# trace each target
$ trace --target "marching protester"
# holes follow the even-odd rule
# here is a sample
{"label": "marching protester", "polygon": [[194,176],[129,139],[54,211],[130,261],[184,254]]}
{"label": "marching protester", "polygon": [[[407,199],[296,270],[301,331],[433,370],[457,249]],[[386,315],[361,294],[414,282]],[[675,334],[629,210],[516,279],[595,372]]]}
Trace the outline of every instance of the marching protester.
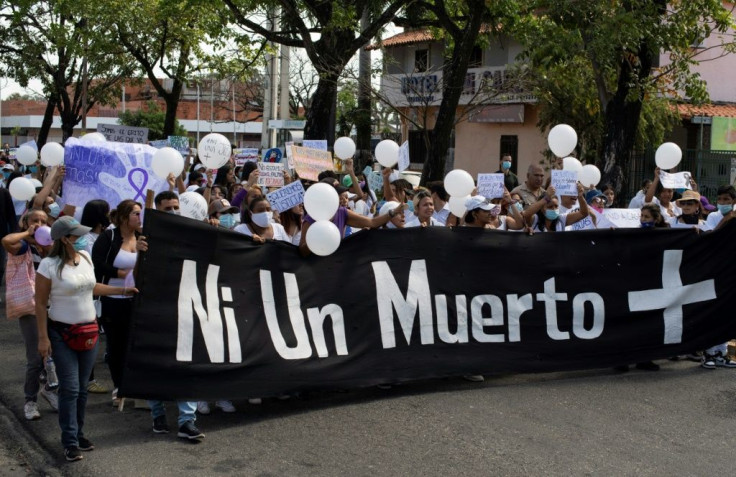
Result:
{"label": "marching protester", "polygon": [[540,165],[533,164],[528,167],[527,178],[525,182],[511,190],[511,194],[518,194],[522,202],[525,209],[531,206],[545,196],[545,190],[543,186],[545,174],[544,170]]}
{"label": "marching protester", "polygon": [[284,229],[287,236],[291,239],[291,243],[298,246],[301,238],[302,219],[304,214],[304,208],[302,203],[301,203],[279,214],[280,223]]}
{"label": "marching protester", "polygon": [[716,204],[717,210],[709,214],[707,218],[704,230],[714,230],[719,227],[725,217],[732,213],[736,204],[736,188],[731,185],[722,185],[717,190],[717,199]]}
{"label": "marching protester", "polygon": [[427,184],[427,189],[430,191],[433,202],[434,209],[433,218],[442,225],[446,225],[449,214],[450,216],[450,211],[448,202],[450,198],[444,187],[443,181],[434,181]]}
{"label": "marching protester", "polygon": [[235,231],[243,234],[252,237],[255,242],[264,243],[266,239],[279,240],[292,243],[293,237],[288,234],[282,225],[273,221],[273,213],[269,202],[263,197],[255,197],[249,204],[245,221],[234,229]]}
{"label": "marching protester", "polygon": [[564,231],[565,227],[573,224],[583,219],[589,215],[589,210],[584,195],[584,190],[582,185],[578,183],[578,202],[580,205],[580,210],[563,214],[559,214],[559,205],[555,188],[550,186],[543,197],[523,211],[523,215],[526,222],[533,231],[545,232]]}
{"label": "marching protester", "polygon": [[519,230],[524,227],[524,223],[523,219],[515,208],[512,208],[512,214],[516,213],[518,217],[500,215],[501,211],[501,206],[482,196],[476,195],[466,200],[465,205],[467,211],[464,220],[465,226],[502,230]]}
{"label": "marching protester", "polygon": [[[115,227],[104,231],[98,238],[93,248],[92,255],[97,281],[115,287],[125,287],[126,283],[132,283],[132,273],[136,263],[138,250],[143,246],[139,239],[142,227],[141,218],[142,205],[127,198],[118,204],[114,218]],[[101,298],[101,315],[100,320],[105,330],[107,342],[108,364],[114,387],[112,394],[113,405],[119,405],[118,388],[121,380],[123,364],[130,327],[132,308],[132,296],[123,294],[109,294]]]}
{"label": "marching protester", "polygon": [[669,188],[664,188],[660,182],[660,167],[655,168],[654,179],[650,184],[644,199],[644,203],[654,203],[660,206],[662,210],[662,214],[669,219],[676,217],[682,214],[682,212],[678,206],[672,202],[674,195],[674,190]]}
{"label": "marching protester", "polygon": [[53,410],[58,410],[58,397],[48,384],[57,384],[45,382],[43,386],[38,377],[45,375],[44,364],[38,352],[38,330],[36,317],[35,284],[36,269],[50,248],[40,245],[35,238],[35,233],[39,227],[46,226],[47,214],[42,210],[31,210],[21,218],[21,232],[6,235],[2,240],[3,248],[8,255],[5,279],[6,289],[6,315],[9,320],[17,319],[19,324],[25,346],[26,364],[24,387],[25,402],[24,407],[24,415],[27,420],[34,420],[40,418],[37,401],[39,395],[47,401]]}
{"label": "marching protester", "polygon": [[409,221],[405,223],[405,228],[415,227],[438,226],[443,226],[443,224],[434,218],[434,201],[429,191],[425,190],[420,190],[414,194],[412,199],[413,205],[413,216]]}
{"label": "marching protester", "polygon": [[381,216],[387,215],[391,218],[384,226],[385,228],[392,229],[400,229],[404,228],[405,224],[405,214],[400,213],[396,210],[404,206],[398,202],[393,201],[389,201],[384,203],[380,210],[378,215]]}
{"label": "marching protester", "polygon": [[691,225],[700,228],[706,224],[701,218],[701,210],[700,193],[690,190],[686,190],[676,202],[677,207],[681,209],[681,214],[669,220],[672,225]]}
{"label": "marching protester", "polygon": [[604,203],[605,208],[613,208],[616,197],[615,189],[612,184],[605,184],[599,188],[605,197],[605,205]]}
{"label": "marching protester", "polygon": [[83,459],[81,452],[94,450],[94,445],[84,434],[85,413],[87,398],[87,385],[97,352],[98,330],[93,302],[93,295],[105,296],[114,295],[129,297],[137,293],[137,289],[123,286],[110,286],[97,283],[91,258],[85,250],[84,237],[91,229],[82,225],[71,217],[66,216],[57,220],[51,228],[50,234],[53,244],[48,256],[41,261],[36,276],[36,314],[38,329],[38,352],[44,360],[53,356],[59,380],[59,423],[61,430],[61,441],[67,462]]}
{"label": "marching protester", "polygon": [[641,228],[669,228],[670,226],[669,221],[662,215],[661,208],[654,204],[646,204],[641,207],[640,218],[640,224]]}
{"label": "marching protester", "polygon": [[217,225],[227,229],[233,229],[240,221],[239,212],[238,208],[233,206],[224,198],[218,198],[212,200],[209,205],[208,212],[209,218],[215,220]]}

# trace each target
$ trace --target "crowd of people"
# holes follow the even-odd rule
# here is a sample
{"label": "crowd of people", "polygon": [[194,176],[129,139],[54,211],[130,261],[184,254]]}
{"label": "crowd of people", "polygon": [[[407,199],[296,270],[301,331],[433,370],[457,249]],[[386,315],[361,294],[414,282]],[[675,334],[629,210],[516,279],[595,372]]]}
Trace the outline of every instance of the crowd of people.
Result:
{"label": "crowd of people", "polygon": [[[87,392],[109,393],[114,406],[124,407],[124,397],[118,395],[130,325],[133,298],[137,292],[134,273],[138,255],[149,247],[142,233],[143,204],[126,198],[112,209],[105,200],[89,200],[81,210],[63,201],[64,166],[43,171],[8,162],[1,166],[4,176],[0,193],[2,248],[4,253],[7,317],[18,321],[26,352],[24,415],[29,420],[40,419],[39,396],[58,412],[62,443],[67,461],[78,460],[95,446],[83,433]],[[513,158],[505,154],[499,162],[499,173],[504,174],[504,193],[499,199],[473,194],[464,202],[465,213],[458,217],[451,212],[443,182],[429,182],[426,187],[415,187],[390,168],[382,169],[383,190],[372,190],[366,177],[354,173],[352,160],[343,161],[344,176],[324,170],[317,179],[335,188],[340,204],[332,219],[343,238],[366,229],[457,226],[533,234],[571,231],[575,224],[589,217],[595,228],[610,228],[603,210],[621,202],[612,186],[577,185],[576,195],[558,195],[541,165],[530,165],[523,182],[512,172]],[[257,185],[259,172],[255,162],[237,165],[232,161],[215,171],[194,160],[180,176],[168,176],[169,190],[156,194],[153,205],[158,211],[180,214],[179,194],[193,191],[202,195],[208,204],[208,224],[241,233],[259,244],[274,239],[294,244],[302,255],[311,254],[305,238],[314,221],[299,204],[287,210],[275,210],[265,196],[268,191]],[[697,192],[697,183],[680,192],[662,187],[657,169],[652,180],[647,180],[627,207],[640,210],[640,226],[647,229],[689,226],[703,232],[716,230],[735,217],[736,191],[730,184],[719,187],[715,206]],[[195,424],[197,414],[211,413],[209,403],[180,401],[178,405],[177,436],[194,441],[205,437]],[[707,369],[736,367],[728,356],[726,343],[690,356]],[[29,173],[42,181],[29,202],[14,200],[7,191],[12,181]],[[114,389],[107,389],[95,379],[94,367],[98,349],[98,324],[105,332],[105,357]],[[153,433],[170,433],[163,401],[148,401],[153,420]],[[214,406],[224,412],[236,412],[234,404],[223,397]],[[638,369],[657,370],[657,363],[637,363]],[[284,170],[285,184],[297,180]],[[43,227],[50,227],[47,238],[38,235]],[[472,381],[483,381],[483,376],[465,376]],[[628,364],[622,363],[617,370],[628,371]],[[306,189],[312,184],[303,180]]]}

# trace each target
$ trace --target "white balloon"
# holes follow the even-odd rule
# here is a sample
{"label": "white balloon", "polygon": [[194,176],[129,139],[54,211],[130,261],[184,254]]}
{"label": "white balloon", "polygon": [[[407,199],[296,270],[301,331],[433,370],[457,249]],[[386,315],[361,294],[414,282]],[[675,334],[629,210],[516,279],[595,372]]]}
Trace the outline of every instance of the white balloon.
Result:
{"label": "white balloon", "polygon": [[377,161],[384,167],[390,168],[398,163],[399,146],[394,140],[384,140],[379,142],[375,149],[375,156]]}
{"label": "white balloon", "polygon": [[449,209],[453,215],[459,218],[465,217],[464,216],[467,211],[467,209],[465,206],[466,201],[470,198],[470,194],[465,196],[451,196],[448,202]]}
{"label": "white balloon", "polygon": [[198,145],[198,155],[202,163],[209,169],[218,169],[227,163],[231,156],[231,145],[228,139],[223,135],[216,133],[210,133],[202,138]]}
{"label": "white balloon", "polygon": [[312,253],[321,256],[326,256],[335,252],[339,247],[341,239],[340,232],[335,224],[328,220],[318,220],[309,226],[306,236],[306,242],[309,249]]}
{"label": "white balloon", "polygon": [[24,165],[29,166],[35,164],[38,159],[38,155],[36,150],[32,147],[25,145],[18,147],[16,153],[16,157],[17,161]]}
{"label": "white balloon", "polygon": [[356,146],[353,140],[349,137],[340,137],[335,141],[334,146],[334,152],[337,157],[341,159],[345,159],[352,158],[356,150]]}
{"label": "white balloon", "polygon": [[206,219],[208,215],[208,204],[204,197],[196,192],[192,191],[183,193],[179,196],[180,210],[181,215],[190,218],[200,221],[202,221]]}
{"label": "white balloon", "polygon": [[80,140],[82,141],[89,142],[106,142],[107,140],[105,136],[101,133],[97,132],[92,132],[94,133],[88,133],[82,136],[81,136]]}
{"label": "white balloon", "polygon": [[306,211],[311,217],[317,221],[324,220],[329,220],[334,216],[338,209],[339,205],[339,197],[335,188],[328,184],[324,183],[316,183],[308,188],[304,196],[304,207]]}
{"label": "white balloon", "polygon": [[550,149],[557,157],[564,157],[569,155],[575,148],[577,144],[577,135],[575,130],[570,126],[566,124],[559,124],[552,128],[548,136],[548,144]]}
{"label": "white balloon", "polygon": [[32,179],[29,179],[35,188],[43,187],[43,185],[40,180],[34,178],[30,178]]}
{"label": "white balloon", "polygon": [[169,147],[164,147],[154,152],[151,165],[153,172],[158,176],[165,179],[169,174],[180,175],[184,167],[184,160],[181,154],[176,149]]}
{"label": "white balloon", "polygon": [[47,142],[42,148],[40,152],[41,158],[41,164],[47,167],[52,167],[57,166],[63,163],[64,159],[64,148],[61,144],[54,142]]}
{"label": "white balloon", "polygon": [[444,183],[445,189],[450,196],[462,197],[470,195],[475,187],[475,184],[473,178],[469,173],[461,169],[454,169],[447,174],[444,179]]}
{"label": "white balloon", "polygon": [[563,170],[574,171],[578,173],[578,178],[583,169],[583,165],[577,158],[573,157],[564,157],[563,160]]}
{"label": "white balloon", "polygon": [[23,177],[18,177],[11,182],[9,189],[11,196],[17,200],[22,201],[27,201],[31,199],[36,193],[35,187],[31,181]]}
{"label": "white balloon", "polygon": [[600,182],[601,178],[601,173],[598,167],[592,164],[588,164],[582,167],[582,171],[578,175],[578,179],[581,184],[585,187],[596,186]]}
{"label": "white balloon", "polygon": [[670,142],[666,142],[659,146],[655,154],[655,161],[657,166],[662,169],[668,170],[674,168],[680,163],[682,156],[682,152],[680,148],[677,144]]}

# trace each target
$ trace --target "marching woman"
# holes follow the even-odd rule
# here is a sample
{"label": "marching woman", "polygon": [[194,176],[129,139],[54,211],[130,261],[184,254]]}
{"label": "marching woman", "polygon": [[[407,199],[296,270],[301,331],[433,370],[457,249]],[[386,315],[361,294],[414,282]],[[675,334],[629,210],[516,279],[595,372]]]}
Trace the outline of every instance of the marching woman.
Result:
{"label": "marching woman", "polygon": [[87,385],[97,352],[98,331],[92,294],[103,296],[112,295],[131,296],[138,291],[134,288],[114,287],[96,283],[94,270],[90,256],[85,250],[84,236],[91,230],[70,217],[66,216],[58,219],[51,228],[51,237],[54,241],[49,256],[41,261],[36,276],[36,313],[38,328],[38,351],[44,359],[53,355],[59,380],[59,424],[61,428],[61,438],[66,460],[71,461],[82,459],[81,451],[91,451],[95,446],[84,435],[83,430],[87,397]]}
{"label": "marching woman", "polygon": [[430,192],[426,190],[421,190],[416,192],[412,200],[414,207],[414,216],[407,221],[405,225],[406,228],[412,227],[441,226],[445,225],[433,217],[435,211],[434,208],[434,202]]}
{"label": "marching woman", "polygon": [[654,178],[648,188],[644,199],[644,203],[654,203],[660,206],[663,215],[668,220],[681,215],[682,211],[672,200],[674,196],[674,190],[669,188],[664,188],[660,181],[660,167],[655,168]]}
{"label": "marching woman", "polygon": [[533,231],[547,232],[564,231],[565,227],[573,224],[583,219],[589,215],[589,210],[584,195],[584,190],[581,184],[578,182],[578,200],[581,210],[564,214],[559,214],[559,206],[555,188],[551,186],[548,188],[546,194],[539,200],[527,208],[523,213],[525,219]]}

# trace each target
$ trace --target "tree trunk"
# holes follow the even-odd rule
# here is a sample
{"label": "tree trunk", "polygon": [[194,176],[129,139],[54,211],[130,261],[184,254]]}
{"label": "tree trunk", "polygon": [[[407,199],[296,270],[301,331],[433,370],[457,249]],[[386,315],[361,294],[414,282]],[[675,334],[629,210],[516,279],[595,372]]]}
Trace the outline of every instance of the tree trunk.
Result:
{"label": "tree trunk", "polygon": [[73,130],[76,125],[79,121],[77,115],[70,111],[60,111],[61,125],[63,142],[65,142],[68,138],[73,136]]}
{"label": "tree trunk", "polygon": [[49,132],[53,122],[53,116],[56,106],[56,101],[53,97],[48,99],[47,104],[39,133],[37,139],[37,143],[39,150],[46,144],[48,137]]}
{"label": "tree trunk", "polygon": [[178,79],[174,79],[171,92],[165,95],[164,98],[166,105],[166,111],[163,132],[163,139],[168,138],[168,136],[174,135],[176,126],[178,105],[180,100],[183,87],[183,82]]}
{"label": "tree trunk", "polygon": [[[358,111],[356,117],[356,152],[354,164],[355,171],[359,173],[364,167],[372,162],[371,147],[371,135],[372,131],[371,124],[372,115],[371,84],[371,52],[362,47],[359,54],[358,102],[357,100]],[[361,30],[365,30],[369,23],[369,10],[365,9],[361,18]]]}
{"label": "tree trunk", "polygon": [[320,78],[315,92],[312,99],[311,105],[307,114],[304,132],[304,139],[326,139],[329,145],[334,144],[335,129],[334,125],[335,109],[337,97],[337,84],[339,73],[342,69],[335,68],[328,72],[320,72]]}
{"label": "tree trunk", "polygon": [[454,44],[450,59],[443,64],[442,98],[434,128],[430,133],[431,147],[428,151],[428,156],[423,168],[421,180],[422,185],[434,180],[442,180],[445,174],[445,167],[447,155],[455,123],[456,110],[464,87],[469,61],[480,31],[485,5],[483,0],[469,0],[468,5],[471,16],[465,26],[454,39]]}

